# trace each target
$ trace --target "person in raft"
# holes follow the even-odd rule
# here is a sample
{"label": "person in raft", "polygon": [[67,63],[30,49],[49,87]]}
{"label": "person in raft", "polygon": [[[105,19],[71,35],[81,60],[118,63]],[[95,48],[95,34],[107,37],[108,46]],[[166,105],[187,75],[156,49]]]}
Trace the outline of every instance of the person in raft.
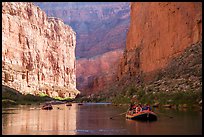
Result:
{"label": "person in raft", "polygon": [[136,108],[136,113],[143,111],[142,110],[142,105],[139,103]]}
{"label": "person in raft", "polygon": [[131,114],[132,114],[136,113],[136,109],[138,105],[134,103],[131,103],[129,109],[130,112],[131,110]]}
{"label": "person in raft", "polygon": [[143,110],[147,110],[151,111],[152,109],[149,104],[145,104],[145,106],[141,109]]}

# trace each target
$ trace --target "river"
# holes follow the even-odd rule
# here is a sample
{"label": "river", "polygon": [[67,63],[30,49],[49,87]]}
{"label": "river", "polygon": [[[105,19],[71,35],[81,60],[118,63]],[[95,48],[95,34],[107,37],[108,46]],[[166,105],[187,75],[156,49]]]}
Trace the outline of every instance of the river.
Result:
{"label": "river", "polygon": [[[158,111],[158,120],[151,122],[145,122],[126,119],[124,115],[117,115],[127,111],[127,106],[115,106],[108,103],[85,103],[82,105],[78,105],[77,103],[73,103],[72,106],[67,106],[64,104],[57,105],[53,105],[53,110],[42,110],[36,106],[28,105],[30,106],[18,106],[14,108],[2,108],[2,134],[5,135],[9,134],[10,135],[202,135],[202,111],[188,110],[181,110],[170,109],[166,110],[154,109],[157,114]],[[111,120],[110,117],[114,117]]]}

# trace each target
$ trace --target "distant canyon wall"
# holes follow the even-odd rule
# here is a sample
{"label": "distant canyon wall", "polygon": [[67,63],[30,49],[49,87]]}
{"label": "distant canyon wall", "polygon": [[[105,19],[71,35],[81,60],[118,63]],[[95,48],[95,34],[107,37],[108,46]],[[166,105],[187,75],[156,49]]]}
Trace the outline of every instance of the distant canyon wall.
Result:
{"label": "distant canyon wall", "polygon": [[3,2],[2,5],[2,84],[13,88],[25,94],[29,93],[34,94],[45,93],[52,97],[75,97],[79,92],[76,88],[76,63],[75,56],[76,38],[76,34],[70,26],[65,25],[61,19],[48,17],[46,15],[40,8],[32,3],[16,2]]}
{"label": "distant canyon wall", "polygon": [[76,54],[77,58],[89,58],[100,55],[104,53],[118,49],[125,49],[125,44],[127,31],[129,26],[130,14],[129,2],[34,2],[46,12],[48,16],[59,17],[63,19],[65,23],[70,25],[76,31],[77,39]]}
{"label": "distant canyon wall", "polygon": [[126,48],[122,58],[120,62],[118,76],[119,80],[125,77],[136,77],[136,82],[140,83],[142,81],[148,81],[154,78],[155,74],[160,70],[166,67],[171,60],[173,58],[183,53],[186,48],[201,41],[202,41],[202,2],[136,2],[131,4],[131,20],[126,42]]}
{"label": "distant canyon wall", "polygon": [[123,50],[120,49],[112,51],[108,52],[107,52],[101,55],[97,56],[93,58],[85,59],[87,58],[79,59],[77,61],[77,67],[76,65],[77,71],[77,83],[81,83],[79,84],[77,84],[77,89],[84,91],[81,93],[86,94],[90,94],[99,92],[104,89],[104,87],[113,83],[116,81],[117,73],[117,68],[119,64],[120,57],[122,56]]}
{"label": "distant canyon wall", "polygon": [[103,86],[108,85],[113,81],[114,81],[117,74],[115,71],[117,68],[118,62],[122,54],[122,50],[125,48],[126,36],[129,25],[130,17],[130,13],[129,2],[36,2],[49,16],[53,16],[63,18],[64,22],[71,25],[77,34],[77,44],[76,48],[77,64],[77,88],[84,93],[96,92],[103,88]]}

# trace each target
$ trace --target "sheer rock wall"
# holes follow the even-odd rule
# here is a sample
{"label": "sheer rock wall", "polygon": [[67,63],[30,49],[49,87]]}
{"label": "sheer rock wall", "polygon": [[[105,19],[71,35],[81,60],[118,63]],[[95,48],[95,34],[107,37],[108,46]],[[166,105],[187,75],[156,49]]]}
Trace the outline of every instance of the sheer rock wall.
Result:
{"label": "sheer rock wall", "polygon": [[76,63],[75,54],[76,38],[76,34],[70,26],[64,24],[62,20],[55,18],[47,17],[45,13],[37,6],[32,3],[18,2],[3,2],[2,5],[2,84],[13,88],[25,94],[34,94],[45,93],[52,97],[75,97],[79,92],[76,88]]}
{"label": "sheer rock wall", "polygon": [[171,60],[176,57],[183,53],[186,48],[201,41],[202,41],[202,2],[141,2],[137,2],[135,3],[131,3],[131,20],[126,42],[126,48],[122,58],[120,62],[118,76],[119,81],[125,77],[135,77],[136,82],[140,83],[142,81],[151,81],[154,77],[157,72],[166,67]]}

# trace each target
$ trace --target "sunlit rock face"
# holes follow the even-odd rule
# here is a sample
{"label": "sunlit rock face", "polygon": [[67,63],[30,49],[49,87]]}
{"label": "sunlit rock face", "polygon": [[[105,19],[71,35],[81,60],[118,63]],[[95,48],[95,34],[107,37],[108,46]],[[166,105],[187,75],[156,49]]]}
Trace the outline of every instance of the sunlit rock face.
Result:
{"label": "sunlit rock face", "polygon": [[2,5],[2,84],[13,88],[23,93],[28,94],[26,93],[34,94],[45,93],[52,97],[68,97],[72,98],[76,96],[79,92],[76,88],[76,62],[75,57],[76,35],[72,28],[64,24],[63,21],[57,18],[48,18],[44,12],[40,8],[36,6],[32,3],[16,2],[3,2]]}
{"label": "sunlit rock face", "polygon": [[137,2],[135,3],[131,3],[131,20],[126,42],[126,48],[119,66],[118,78],[121,79],[126,76],[131,77],[137,77],[137,82],[154,79],[154,73],[163,68],[165,68],[172,58],[176,57],[182,53],[183,53],[186,48],[201,41],[202,39],[202,3],[198,2],[147,2]]}
{"label": "sunlit rock face", "polygon": [[122,56],[123,50],[115,50],[102,54],[102,55],[87,59],[86,58],[80,59],[77,60],[77,64],[76,67],[78,71],[77,72],[77,89],[81,90],[79,91],[83,90],[82,94],[88,94],[97,93],[101,91],[107,86],[115,82],[116,81],[117,73],[117,67],[119,64],[120,57]]}

